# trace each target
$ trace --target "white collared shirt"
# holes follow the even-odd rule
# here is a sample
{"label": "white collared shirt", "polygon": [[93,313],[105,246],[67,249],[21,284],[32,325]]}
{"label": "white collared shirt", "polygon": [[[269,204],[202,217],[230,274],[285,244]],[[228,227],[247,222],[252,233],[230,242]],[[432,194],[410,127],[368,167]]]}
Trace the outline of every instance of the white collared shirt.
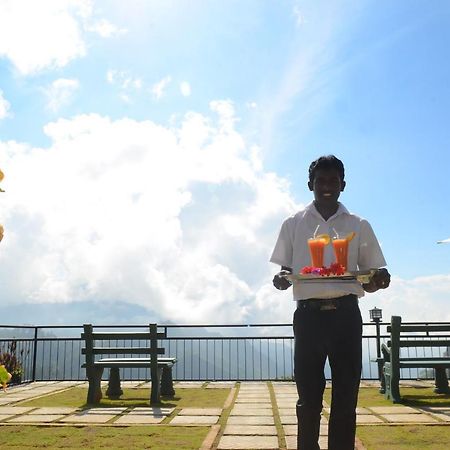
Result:
{"label": "white collared shirt", "polygon": [[[340,202],[337,212],[326,221],[311,202],[306,208],[286,219],[283,223],[273,252],[270,261],[278,265],[292,268],[295,275],[305,266],[311,266],[311,260],[307,240],[315,234],[325,234],[334,235],[336,230],[341,237],[353,232],[357,233],[349,243],[348,258],[348,271],[361,270],[384,267],[386,262],[376,237],[368,221],[350,213]],[[299,300],[311,298],[331,298],[343,296],[349,294],[355,294],[359,297],[364,296],[364,291],[359,281],[333,281],[324,279],[323,283],[319,282],[311,283],[294,282],[293,287],[293,300]],[[336,261],[331,243],[324,248],[324,265],[328,266]]]}

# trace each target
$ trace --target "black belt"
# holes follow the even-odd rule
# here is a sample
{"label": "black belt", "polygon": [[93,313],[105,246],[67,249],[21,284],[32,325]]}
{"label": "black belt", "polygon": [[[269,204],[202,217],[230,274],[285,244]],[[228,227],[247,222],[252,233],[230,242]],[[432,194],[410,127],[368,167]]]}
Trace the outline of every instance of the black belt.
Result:
{"label": "black belt", "polygon": [[335,310],[341,308],[351,307],[358,304],[358,299],[357,295],[353,294],[349,294],[344,296],[335,298],[325,299],[313,298],[302,300],[297,301],[297,308],[302,309],[314,310],[325,311],[330,311]]}

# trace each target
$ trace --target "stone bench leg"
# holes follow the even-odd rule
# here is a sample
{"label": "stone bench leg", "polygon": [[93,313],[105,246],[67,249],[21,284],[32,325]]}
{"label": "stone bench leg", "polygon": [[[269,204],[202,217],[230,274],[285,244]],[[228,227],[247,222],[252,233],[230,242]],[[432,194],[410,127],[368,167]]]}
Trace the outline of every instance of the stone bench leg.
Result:
{"label": "stone bench leg", "polygon": [[167,365],[162,368],[161,383],[161,390],[160,392],[162,396],[169,397],[174,397],[175,395],[175,391],[173,387],[172,370],[172,366]]}
{"label": "stone bench leg", "polygon": [[438,394],[449,394],[450,390],[445,368],[436,368],[435,371],[435,387],[434,392]]}
{"label": "stone bench leg", "polygon": [[101,380],[103,372],[103,368],[99,367],[94,367],[91,369],[87,370],[87,375],[89,384],[87,398],[87,404],[95,404],[99,403],[102,397],[101,384]]}
{"label": "stone bench leg", "polygon": [[108,387],[106,391],[106,395],[111,399],[118,399],[123,393],[122,389],[121,388],[121,384],[119,368],[118,367],[114,367],[110,369]]}

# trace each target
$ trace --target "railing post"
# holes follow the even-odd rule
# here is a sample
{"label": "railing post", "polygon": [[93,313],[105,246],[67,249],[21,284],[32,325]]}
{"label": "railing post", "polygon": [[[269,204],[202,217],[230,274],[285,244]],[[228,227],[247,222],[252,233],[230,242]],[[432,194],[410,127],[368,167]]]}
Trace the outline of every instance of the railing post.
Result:
{"label": "railing post", "polygon": [[34,342],[33,357],[32,376],[32,382],[35,382],[36,380],[36,372],[37,352],[37,346],[38,330],[38,326],[34,327],[34,339],[33,344]]}

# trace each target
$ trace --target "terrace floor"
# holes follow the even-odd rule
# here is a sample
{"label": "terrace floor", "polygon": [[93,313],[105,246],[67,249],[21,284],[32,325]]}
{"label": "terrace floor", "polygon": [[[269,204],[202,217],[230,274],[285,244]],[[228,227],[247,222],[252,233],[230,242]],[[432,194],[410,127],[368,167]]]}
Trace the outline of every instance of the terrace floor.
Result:
{"label": "terrace floor", "polygon": [[[38,382],[10,387],[5,394],[0,391],[0,426],[16,425],[75,426],[143,426],[163,424],[167,426],[208,426],[210,430],[200,450],[255,449],[296,449],[297,420],[295,414],[296,391],[294,383],[286,382],[181,382],[175,383],[175,389],[179,392],[186,388],[230,389],[230,394],[222,408],[181,408],[174,413],[174,408],[160,407],[114,407],[102,408],[40,407],[20,406],[23,401],[49,395],[69,389],[75,386],[86,387],[86,382]],[[357,422],[359,426],[398,425],[450,425],[450,406],[433,406],[415,407],[395,405],[357,408]],[[327,449],[327,418],[330,406],[325,403],[324,414],[322,420],[320,443],[322,449]],[[429,387],[432,382],[422,381],[403,382],[402,387]],[[147,382],[124,382],[121,387],[151,387]],[[362,388],[378,386],[373,382],[362,382]],[[363,443],[357,442],[355,448],[364,449]]]}

